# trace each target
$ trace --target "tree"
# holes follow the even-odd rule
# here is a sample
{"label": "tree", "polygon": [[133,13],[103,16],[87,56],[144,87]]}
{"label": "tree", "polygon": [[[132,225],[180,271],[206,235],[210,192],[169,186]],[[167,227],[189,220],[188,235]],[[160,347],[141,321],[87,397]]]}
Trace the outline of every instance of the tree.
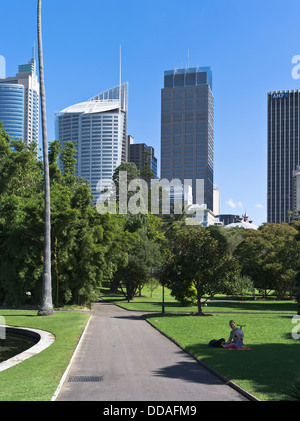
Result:
{"label": "tree", "polygon": [[[115,170],[113,176],[113,180],[115,184],[116,190],[116,199],[118,204],[119,202],[120,194],[119,187],[120,185],[119,181],[120,172],[126,172],[127,176],[127,192],[128,190],[128,186],[131,181],[137,179],[139,179],[140,175],[139,171],[136,166],[135,163],[129,162],[125,163],[121,163]],[[127,199],[128,199],[134,194],[132,193],[128,193],[127,195]],[[123,193],[125,192],[120,192]]]}
{"label": "tree", "polygon": [[[300,315],[300,264],[297,268],[297,273],[295,278],[296,286],[295,291],[295,295],[297,302],[297,315]],[[293,222],[293,225],[294,227],[297,231],[295,238],[298,243],[300,242],[300,223],[298,222]]]}
{"label": "tree", "polygon": [[[142,288],[145,284],[151,282],[151,269],[160,266],[164,257],[164,249],[166,244],[166,240],[162,231],[162,224],[160,219],[154,215],[150,214],[144,215],[138,214],[136,215],[126,215],[122,216],[123,224],[123,231],[121,240],[117,246],[118,254],[115,255],[118,259],[118,264],[116,265],[111,277],[111,292],[116,292],[121,286],[125,297],[129,300],[133,298],[137,290]],[[114,254],[116,252],[114,247]]]}
{"label": "tree", "polygon": [[200,226],[196,227],[184,226],[175,233],[171,245],[171,250],[169,255],[166,260],[165,269],[163,273],[163,277],[167,285],[171,290],[171,294],[182,303],[190,304],[196,301],[199,315],[203,315],[202,306],[206,301],[217,293],[223,292],[226,284],[232,277],[236,276],[239,270],[237,263],[230,255],[223,242],[213,238],[209,231]]}
{"label": "tree", "polygon": [[145,150],[147,151],[144,151],[144,155],[145,163],[144,168],[141,172],[141,178],[143,178],[147,183],[150,188],[151,182],[155,175],[151,168],[151,160],[152,154],[149,150]]}
{"label": "tree", "polygon": [[[52,267],[52,272],[56,280],[56,295],[57,303],[63,304],[65,303],[81,305],[89,305],[96,297],[97,289],[100,285],[104,275],[109,269],[111,260],[110,251],[110,244],[115,234],[114,229],[114,221],[111,215],[100,215],[92,203],[92,197],[89,184],[85,180],[75,176],[76,162],[75,158],[77,151],[73,142],[67,142],[61,154],[63,169],[63,174],[58,180],[52,179],[51,198],[52,216],[51,227],[54,261]],[[55,160],[58,156],[56,140],[49,146],[49,159],[54,169]]]}
{"label": "tree", "polygon": [[59,140],[54,140],[56,141],[51,142],[49,146],[49,155],[48,153],[49,159],[49,167],[50,181],[61,181],[61,179],[62,175],[57,162],[61,149]]}
{"label": "tree", "polygon": [[254,281],[254,286],[262,291],[265,296],[267,295],[267,290],[275,290],[277,297],[281,299],[294,293],[295,287],[295,279],[297,268],[299,265],[300,245],[295,238],[297,231],[294,227],[292,221],[291,225],[285,223],[281,224],[275,224],[265,223],[257,230],[246,230],[243,235],[243,240],[236,249],[234,255],[238,258],[242,268],[242,274],[250,277]]}
{"label": "tree", "polygon": [[62,151],[61,152],[61,159],[63,167],[63,174],[67,183],[71,184],[76,181],[75,180],[76,160],[77,149],[76,151],[76,149],[75,142],[70,141],[66,142],[64,147]]}
{"label": "tree", "polygon": [[45,91],[43,59],[42,35],[41,20],[41,0],[38,0],[37,19],[38,45],[39,68],[40,82],[41,113],[42,119],[42,133],[43,151],[44,173],[44,202],[45,206],[44,215],[44,252],[43,261],[44,265],[43,274],[43,286],[41,304],[37,315],[44,316],[52,315],[54,313],[52,299],[51,261],[51,232],[50,187],[49,165],[48,160],[47,128]]}
{"label": "tree", "polygon": [[9,146],[17,143],[11,142],[8,136],[0,127],[0,170],[0,268],[0,300],[13,307],[23,305],[26,301],[26,292],[35,291],[35,298],[40,296],[40,280],[43,272],[42,255],[41,251],[43,247],[43,226],[42,222],[43,204],[42,190],[43,176],[41,163],[36,158],[36,150],[19,141],[14,153]]}
{"label": "tree", "polygon": [[142,287],[146,282],[150,282],[151,278],[151,269],[161,265],[161,257],[158,245],[149,239],[146,234],[142,234],[137,236],[136,239],[128,257],[128,261],[127,266],[123,267],[119,275],[121,278],[121,287],[125,284],[126,293],[122,287],[122,290],[125,296],[128,300],[132,300],[138,288]]}
{"label": "tree", "polygon": [[[123,230],[126,222],[122,215],[99,214],[93,204],[90,186],[85,180],[75,176],[75,165],[70,165],[74,160],[76,150],[72,142],[64,148],[67,168],[61,175],[57,163],[59,148],[58,140],[49,144],[49,165],[51,169],[51,225],[52,271],[51,278],[53,282],[52,292],[58,306],[66,304],[89,305],[97,296],[97,292],[103,278],[110,279],[118,267],[128,263],[129,239],[133,234]],[[40,304],[42,295],[43,277],[44,207],[44,178],[42,162],[37,159],[36,150],[22,142],[11,142],[0,124],[0,282],[0,302],[15,308],[28,303],[33,305]],[[14,153],[9,147],[14,144]],[[142,225],[137,222],[132,227]]]}

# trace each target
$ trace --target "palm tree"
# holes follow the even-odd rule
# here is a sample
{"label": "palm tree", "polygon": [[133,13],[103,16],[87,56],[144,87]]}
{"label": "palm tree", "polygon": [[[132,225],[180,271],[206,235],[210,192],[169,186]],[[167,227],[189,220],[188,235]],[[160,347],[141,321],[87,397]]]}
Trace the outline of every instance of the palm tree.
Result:
{"label": "palm tree", "polygon": [[50,315],[54,313],[52,301],[51,272],[51,232],[50,209],[50,189],[49,168],[48,157],[47,126],[46,111],[45,92],[44,79],[43,56],[42,40],[41,21],[41,0],[38,0],[37,17],[38,45],[39,70],[40,80],[41,115],[42,117],[42,135],[43,151],[44,173],[44,197],[45,207],[44,230],[44,257],[43,262],[44,266],[43,273],[43,284],[41,304],[37,315],[43,316]]}

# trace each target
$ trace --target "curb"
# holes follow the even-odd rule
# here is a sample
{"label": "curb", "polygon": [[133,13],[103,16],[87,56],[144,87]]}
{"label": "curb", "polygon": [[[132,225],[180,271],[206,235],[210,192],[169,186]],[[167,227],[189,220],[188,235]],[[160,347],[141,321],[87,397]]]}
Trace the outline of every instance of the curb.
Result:
{"label": "curb", "polygon": [[81,336],[79,341],[77,345],[69,363],[66,370],[65,371],[55,392],[52,398],[51,397],[51,401],[55,401],[57,398],[65,381],[66,378],[71,367],[71,365],[77,353],[82,342],[88,327],[91,319],[92,319],[92,315],[90,315],[90,317]]}
{"label": "curb", "polygon": [[14,333],[21,336],[27,337],[31,337],[36,339],[36,343],[24,351],[0,363],[0,372],[5,370],[18,364],[24,361],[29,358],[38,354],[42,351],[50,346],[55,340],[55,336],[50,332],[38,329],[12,326],[4,325],[0,326],[5,328],[9,332]]}
{"label": "curb", "polygon": [[145,321],[151,326],[164,336],[171,341],[182,350],[192,357],[193,359],[206,369],[213,374],[227,385],[234,389],[240,393],[245,397],[251,401],[260,401],[259,399],[245,390],[229,379],[222,375],[214,369],[205,363],[190,352],[184,348],[177,342],[166,334],[158,329],[157,327],[152,324],[146,319],[144,318]]}

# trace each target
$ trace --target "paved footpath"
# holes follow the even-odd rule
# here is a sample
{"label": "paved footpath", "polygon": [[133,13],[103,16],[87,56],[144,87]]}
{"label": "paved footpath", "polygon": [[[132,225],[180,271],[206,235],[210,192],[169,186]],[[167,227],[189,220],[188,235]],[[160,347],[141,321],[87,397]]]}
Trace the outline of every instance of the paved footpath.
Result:
{"label": "paved footpath", "polygon": [[[130,312],[111,304],[101,302],[93,304],[92,311],[92,317],[79,348],[72,362],[64,382],[56,399],[58,401],[189,401],[245,401],[248,400],[237,391],[225,384],[172,342],[150,325],[141,317],[142,313]],[[97,381],[81,381],[83,380],[99,380]],[[70,381],[75,376],[76,381]]]}

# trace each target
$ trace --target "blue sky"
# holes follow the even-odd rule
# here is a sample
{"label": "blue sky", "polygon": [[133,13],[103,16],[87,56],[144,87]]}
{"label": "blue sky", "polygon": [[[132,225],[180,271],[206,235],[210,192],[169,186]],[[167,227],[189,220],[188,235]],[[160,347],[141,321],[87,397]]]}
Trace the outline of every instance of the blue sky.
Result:
{"label": "blue sky", "polygon": [[[187,2],[175,0],[165,0],[145,2],[135,0],[106,2],[95,0],[42,0],[43,39],[48,129],[48,140],[54,140],[54,113],[70,105],[86,100],[119,83],[119,49],[122,44],[122,82],[129,82],[129,110],[128,131],[134,138],[136,143],[143,142],[153,146],[160,164],[160,99],[164,70],[185,67],[188,62],[188,49],[190,66],[211,66],[213,73],[213,88],[215,106],[214,182],[219,186],[221,195],[221,212],[241,214],[246,210],[257,226],[266,220],[267,178],[267,91],[300,88],[300,81],[292,78],[292,57],[300,54],[300,32],[299,25],[300,5],[298,0],[191,0]],[[6,60],[6,76],[13,76],[17,71],[17,65],[30,61],[33,42],[37,45],[36,26],[36,0],[15,0],[1,4],[0,53]]]}

